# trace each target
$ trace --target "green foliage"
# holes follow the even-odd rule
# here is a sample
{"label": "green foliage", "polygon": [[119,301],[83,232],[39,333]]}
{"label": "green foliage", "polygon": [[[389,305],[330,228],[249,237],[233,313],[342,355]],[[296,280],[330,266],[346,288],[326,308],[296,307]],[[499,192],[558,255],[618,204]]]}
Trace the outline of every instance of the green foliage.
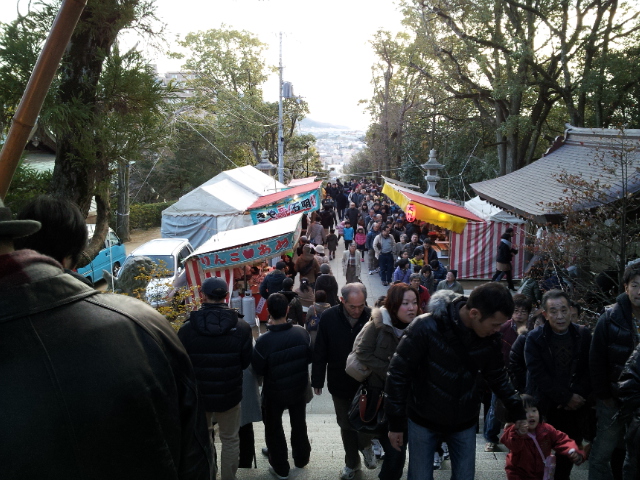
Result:
{"label": "green foliage", "polygon": [[30,201],[37,196],[48,193],[52,177],[52,171],[41,172],[26,164],[21,163],[14,174],[11,185],[4,202],[7,207],[11,208],[13,213],[17,213]]}
{"label": "green foliage", "polygon": [[161,202],[163,203],[141,204],[134,203],[130,205],[130,229],[146,229],[158,227],[161,225],[162,211],[170,206],[175,202]]}

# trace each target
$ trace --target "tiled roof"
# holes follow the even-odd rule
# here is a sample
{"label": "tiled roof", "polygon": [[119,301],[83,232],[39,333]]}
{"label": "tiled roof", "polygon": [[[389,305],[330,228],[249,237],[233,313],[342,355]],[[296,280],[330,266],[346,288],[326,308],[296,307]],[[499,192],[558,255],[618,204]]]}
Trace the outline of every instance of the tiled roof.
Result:
{"label": "tiled roof", "polygon": [[[600,181],[606,188],[605,192],[610,202],[619,199],[622,191],[622,159],[626,159],[628,176],[627,188],[630,194],[640,190],[640,130],[635,129],[622,132],[618,130],[567,127],[564,140],[559,147],[550,149],[542,158],[512,173],[486,181],[470,184],[474,191],[483,199],[509,212],[532,219],[538,223],[546,223],[561,213],[556,209],[550,208],[550,204],[563,201],[568,194],[563,190],[567,187],[558,181],[559,175],[566,174],[580,176],[588,182]],[[595,205],[584,204],[582,208],[589,208]]]}

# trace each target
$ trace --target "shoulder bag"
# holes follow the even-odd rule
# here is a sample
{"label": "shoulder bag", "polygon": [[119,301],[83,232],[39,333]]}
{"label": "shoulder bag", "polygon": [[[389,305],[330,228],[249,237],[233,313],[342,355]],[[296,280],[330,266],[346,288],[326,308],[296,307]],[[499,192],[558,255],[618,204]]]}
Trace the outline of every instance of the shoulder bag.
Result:
{"label": "shoulder bag", "polygon": [[554,480],[555,471],[556,465],[556,457],[552,454],[547,457],[546,458],[534,434],[528,432],[528,436],[531,437],[537,448],[542,458],[543,463],[544,467],[543,480]]}
{"label": "shoulder bag", "polygon": [[349,409],[349,421],[352,428],[358,432],[375,435],[385,435],[388,431],[388,423],[384,409],[384,390],[377,388],[369,387],[366,381],[360,385]]}

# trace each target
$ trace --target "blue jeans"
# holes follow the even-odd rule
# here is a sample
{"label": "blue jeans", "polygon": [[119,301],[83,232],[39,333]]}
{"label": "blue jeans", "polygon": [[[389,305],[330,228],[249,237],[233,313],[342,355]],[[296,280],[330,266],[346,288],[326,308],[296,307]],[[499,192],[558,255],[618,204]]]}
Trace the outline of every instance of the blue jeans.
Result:
{"label": "blue jeans", "polygon": [[499,435],[501,428],[501,424],[497,419],[495,414],[497,398],[495,394],[492,394],[491,401],[491,406],[487,414],[485,419],[483,433],[484,437],[487,442],[495,443],[499,443]]}
{"label": "blue jeans", "polygon": [[386,282],[391,283],[392,279],[393,271],[393,265],[394,261],[392,253],[381,253],[378,259],[380,271],[380,277],[382,282]]}
{"label": "blue jeans", "polygon": [[626,429],[626,425],[618,418],[614,422],[613,417],[617,412],[620,404],[617,402],[611,407],[607,406],[602,400],[598,399],[596,404],[597,426],[596,436],[593,442],[589,460],[589,478],[600,480],[613,480],[613,475],[611,467],[611,460],[613,452],[615,448],[624,448],[623,441]]}
{"label": "blue jeans", "polygon": [[409,419],[408,426],[409,461],[408,480],[433,480],[433,461],[435,452],[443,441],[447,442],[449,449],[452,469],[451,480],[474,480],[475,469],[476,429],[475,425],[463,431],[447,434],[439,433],[418,425]]}

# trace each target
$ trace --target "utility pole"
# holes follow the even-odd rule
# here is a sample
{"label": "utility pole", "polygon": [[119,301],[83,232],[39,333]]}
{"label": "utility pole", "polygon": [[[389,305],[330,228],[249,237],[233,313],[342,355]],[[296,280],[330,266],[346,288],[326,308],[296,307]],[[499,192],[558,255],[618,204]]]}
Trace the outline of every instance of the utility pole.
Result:
{"label": "utility pole", "polygon": [[279,61],[279,110],[278,133],[278,179],[280,183],[284,183],[284,148],[283,125],[283,77],[282,54],[282,32],[280,32],[279,37],[280,42]]}

